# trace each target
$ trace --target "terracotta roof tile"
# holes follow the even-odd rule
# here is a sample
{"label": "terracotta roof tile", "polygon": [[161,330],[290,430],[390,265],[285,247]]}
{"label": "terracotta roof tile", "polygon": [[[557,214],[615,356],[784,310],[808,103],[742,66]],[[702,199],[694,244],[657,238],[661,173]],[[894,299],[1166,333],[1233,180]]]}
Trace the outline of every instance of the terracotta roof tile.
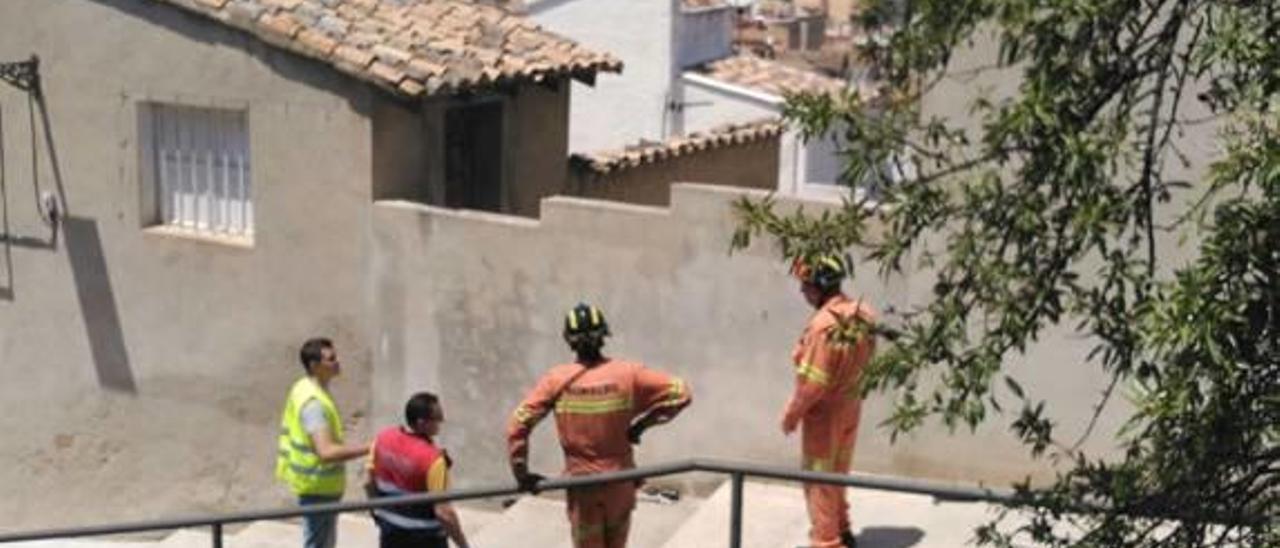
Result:
{"label": "terracotta roof tile", "polygon": [[604,174],[676,158],[686,155],[725,147],[752,143],[781,135],[784,129],[782,122],[776,119],[766,119],[753,122],[727,125],[700,132],[670,138],[663,142],[647,141],[619,150],[603,151],[571,155],[569,164],[576,169]]}
{"label": "terracotta roof tile", "polygon": [[424,86],[414,79],[410,78],[406,78],[399,84],[399,90],[406,95],[413,96],[421,95],[425,90]]}
{"label": "terracotta roof tile", "polygon": [[262,3],[271,6],[275,6],[287,10],[291,10],[298,6],[303,0],[258,0]]}
{"label": "terracotta roof tile", "polygon": [[406,76],[405,72],[389,64],[380,61],[376,61],[368,67],[368,71],[384,81],[388,84],[392,85],[398,88],[400,83]]}
{"label": "terracotta roof tile", "polygon": [[357,69],[363,70],[369,66],[374,60],[374,55],[370,52],[346,45],[339,45],[333,53],[334,61],[351,65]]}
{"label": "terracotta roof tile", "polygon": [[726,0],[681,0],[681,4],[684,9],[696,10],[722,7],[728,5]]}
{"label": "terracotta roof tile", "polygon": [[296,40],[310,51],[311,56],[327,58],[331,56],[339,43],[325,34],[312,29],[306,29],[299,33]]}
{"label": "terracotta roof tile", "polygon": [[265,31],[271,34],[273,38],[284,40],[285,42],[292,41],[294,38],[302,29],[301,23],[296,20],[290,12],[281,12],[264,15],[257,20],[257,25]]}
{"label": "terracotta roof tile", "polygon": [[544,30],[520,16],[496,6],[464,0],[156,0],[189,10],[247,31],[269,43],[327,63],[340,70],[400,95],[415,97],[516,80],[542,80],[549,77],[575,77],[602,71],[621,71],[621,62],[610,54],[591,51],[574,42]]}
{"label": "terracotta roof tile", "polygon": [[840,93],[848,87],[843,81],[820,74],[747,54],[741,54],[712,62],[703,66],[700,71],[703,75],[718,80],[778,96],[794,93],[808,92],[813,93]]}

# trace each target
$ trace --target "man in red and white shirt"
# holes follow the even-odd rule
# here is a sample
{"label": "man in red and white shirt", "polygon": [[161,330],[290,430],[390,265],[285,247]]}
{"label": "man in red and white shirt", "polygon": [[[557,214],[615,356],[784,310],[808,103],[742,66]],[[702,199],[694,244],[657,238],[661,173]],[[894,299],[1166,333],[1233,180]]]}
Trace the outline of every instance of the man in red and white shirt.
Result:
{"label": "man in red and white shirt", "polygon": [[[444,418],[442,407],[434,394],[423,392],[412,396],[405,405],[405,426],[386,428],[377,435],[370,452],[368,481],[365,488],[371,498],[448,490],[448,473],[450,461],[445,451],[434,444],[433,437],[437,435]],[[464,548],[469,546],[456,513],[448,503],[434,503],[373,510],[374,517],[380,528],[380,544],[382,548],[447,548],[447,539],[452,539],[457,546]]]}

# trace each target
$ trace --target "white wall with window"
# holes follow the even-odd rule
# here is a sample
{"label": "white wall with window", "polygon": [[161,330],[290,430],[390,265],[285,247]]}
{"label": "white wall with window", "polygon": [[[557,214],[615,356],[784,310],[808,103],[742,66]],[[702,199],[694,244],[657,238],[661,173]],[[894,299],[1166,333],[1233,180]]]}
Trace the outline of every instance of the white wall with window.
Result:
{"label": "white wall with window", "polygon": [[676,27],[676,51],[679,68],[684,69],[733,55],[733,48],[732,44],[736,12],[734,8],[726,4],[717,6],[694,8],[681,8]]}
{"label": "white wall with window", "polygon": [[[836,126],[828,135],[806,140],[797,128],[789,127],[780,138],[777,192],[809,198],[838,200],[850,196],[848,187],[840,183],[845,162],[838,139],[844,134],[844,127]],[[782,116],[784,98],[710,78],[693,72],[685,72],[683,76],[686,100],[691,106],[684,111],[684,125],[689,132],[704,131],[723,124],[744,122]],[[905,163],[900,167],[896,163],[882,167],[882,177],[891,184],[914,178],[914,166]],[[882,190],[870,181],[856,185],[859,197],[868,192],[874,199]]]}
{"label": "white wall with window", "polygon": [[593,86],[574,82],[571,93],[569,150],[575,152],[617,149],[631,145],[641,139],[660,140],[672,134],[678,127],[670,117],[668,102],[680,99],[675,88],[678,72],[675,56],[675,18],[678,14],[678,0],[524,0],[525,12],[530,19],[549,30],[568,37],[593,50],[610,52],[622,61],[625,68],[621,74],[599,74]]}
{"label": "white wall with window", "polygon": [[143,159],[143,203],[144,223],[149,226],[160,226],[201,235],[251,239],[254,232],[251,165],[247,113],[242,109],[198,107],[156,103],[142,105],[139,118]]}

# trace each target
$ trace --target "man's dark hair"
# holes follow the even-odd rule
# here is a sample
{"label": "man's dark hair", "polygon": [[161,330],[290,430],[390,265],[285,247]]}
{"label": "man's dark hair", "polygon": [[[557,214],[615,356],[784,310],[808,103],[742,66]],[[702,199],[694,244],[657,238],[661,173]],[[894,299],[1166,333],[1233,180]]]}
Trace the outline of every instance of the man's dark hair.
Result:
{"label": "man's dark hair", "polygon": [[405,417],[406,425],[411,427],[420,419],[427,419],[432,418],[433,410],[438,404],[438,400],[437,396],[429,392],[419,392],[410,397],[405,406]]}
{"label": "man's dark hair", "polygon": [[333,349],[333,344],[330,339],[322,337],[315,337],[304,342],[299,352],[299,358],[302,365],[309,374],[311,371],[311,365],[322,360],[322,349]]}

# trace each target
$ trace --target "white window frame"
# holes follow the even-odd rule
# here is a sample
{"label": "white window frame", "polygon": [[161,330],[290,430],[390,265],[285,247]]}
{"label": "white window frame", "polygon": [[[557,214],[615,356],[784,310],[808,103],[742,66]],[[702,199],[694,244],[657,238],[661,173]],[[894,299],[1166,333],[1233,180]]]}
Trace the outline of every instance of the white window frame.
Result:
{"label": "white window frame", "polygon": [[183,105],[171,103],[150,102],[139,105],[143,225],[167,231],[251,243],[254,232],[254,215],[251,160],[247,109]]}

